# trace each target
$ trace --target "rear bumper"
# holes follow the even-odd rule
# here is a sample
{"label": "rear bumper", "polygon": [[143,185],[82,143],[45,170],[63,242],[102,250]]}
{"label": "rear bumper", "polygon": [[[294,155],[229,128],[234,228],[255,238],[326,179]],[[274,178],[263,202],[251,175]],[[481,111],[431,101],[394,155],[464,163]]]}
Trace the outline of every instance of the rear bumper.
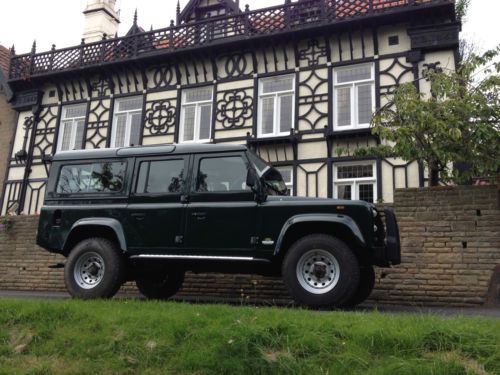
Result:
{"label": "rear bumper", "polygon": [[374,264],[378,266],[385,267],[392,265],[397,265],[401,263],[401,250],[399,229],[394,212],[392,208],[385,208],[384,211],[385,218],[386,236],[385,246],[381,247],[374,247]]}

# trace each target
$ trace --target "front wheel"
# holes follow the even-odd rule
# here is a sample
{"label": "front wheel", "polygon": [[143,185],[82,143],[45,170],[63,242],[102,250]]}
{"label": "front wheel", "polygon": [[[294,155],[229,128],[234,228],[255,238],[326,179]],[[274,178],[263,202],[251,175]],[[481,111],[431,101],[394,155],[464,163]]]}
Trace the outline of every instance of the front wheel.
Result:
{"label": "front wheel", "polygon": [[168,272],[164,274],[147,277],[141,277],[136,279],[136,285],[139,290],[146,298],[151,299],[165,300],[176,294],[182,286],[184,279],[184,272],[177,271],[175,272]]}
{"label": "front wheel", "polygon": [[125,268],[125,263],[116,246],[112,241],[102,238],[89,238],[78,243],[73,249],[69,255],[65,266],[65,270],[64,274],[66,287],[71,296],[75,298],[87,299],[110,298],[114,296],[121,286],[124,280]]}
{"label": "front wheel", "polygon": [[283,278],[293,298],[299,303],[315,308],[340,306],[341,302],[351,297],[357,290],[360,278],[358,261],[354,254],[345,243],[338,239],[328,235],[314,234],[300,239],[290,248],[285,257],[282,267]]}
{"label": "front wheel", "polygon": [[363,303],[370,295],[374,288],[375,284],[375,272],[373,266],[365,266],[360,268],[360,280],[359,285],[353,296],[342,303],[342,307],[350,308],[354,307],[359,304]]}

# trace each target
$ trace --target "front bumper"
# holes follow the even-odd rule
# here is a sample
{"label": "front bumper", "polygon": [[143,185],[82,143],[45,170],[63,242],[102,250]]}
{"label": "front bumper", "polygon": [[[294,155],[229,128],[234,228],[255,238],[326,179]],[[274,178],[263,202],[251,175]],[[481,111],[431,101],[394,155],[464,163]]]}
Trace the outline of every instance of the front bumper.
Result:
{"label": "front bumper", "polygon": [[385,246],[375,247],[374,250],[374,264],[382,267],[386,267],[392,265],[397,265],[401,263],[401,250],[399,229],[394,212],[392,208],[384,208],[385,224]]}

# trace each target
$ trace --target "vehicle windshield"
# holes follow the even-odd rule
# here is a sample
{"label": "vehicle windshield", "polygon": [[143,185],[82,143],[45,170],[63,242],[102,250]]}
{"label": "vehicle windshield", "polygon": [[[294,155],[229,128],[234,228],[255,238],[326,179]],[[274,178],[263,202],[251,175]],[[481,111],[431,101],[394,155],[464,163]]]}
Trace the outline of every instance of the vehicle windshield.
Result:
{"label": "vehicle windshield", "polygon": [[289,195],[289,191],[279,171],[274,168],[275,167],[270,166],[263,160],[252,152],[248,150],[248,155],[250,160],[259,176],[263,181],[265,185],[267,195]]}

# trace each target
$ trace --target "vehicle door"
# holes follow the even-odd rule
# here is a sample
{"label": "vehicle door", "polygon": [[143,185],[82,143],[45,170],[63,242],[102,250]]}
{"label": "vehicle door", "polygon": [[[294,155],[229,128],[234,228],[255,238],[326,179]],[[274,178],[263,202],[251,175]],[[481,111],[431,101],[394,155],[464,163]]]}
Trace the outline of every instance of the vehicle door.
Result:
{"label": "vehicle door", "polygon": [[135,166],[134,181],[128,207],[128,213],[129,225],[127,230],[129,247],[131,252],[142,252],[147,251],[153,254],[159,254],[180,249],[182,245],[182,236],[184,229],[184,204],[180,201],[186,187],[186,176],[188,172],[188,156],[180,155],[173,155],[166,157],[147,157],[137,158]]}
{"label": "vehicle door", "polygon": [[244,153],[233,153],[203,154],[195,155],[192,168],[193,174],[186,213],[185,249],[190,251],[213,254],[219,252],[227,255],[231,253],[237,255],[242,253],[246,254],[255,247],[255,239],[257,204],[254,198],[254,194],[246,184],[246,178],[249,165],[249,161]]}

